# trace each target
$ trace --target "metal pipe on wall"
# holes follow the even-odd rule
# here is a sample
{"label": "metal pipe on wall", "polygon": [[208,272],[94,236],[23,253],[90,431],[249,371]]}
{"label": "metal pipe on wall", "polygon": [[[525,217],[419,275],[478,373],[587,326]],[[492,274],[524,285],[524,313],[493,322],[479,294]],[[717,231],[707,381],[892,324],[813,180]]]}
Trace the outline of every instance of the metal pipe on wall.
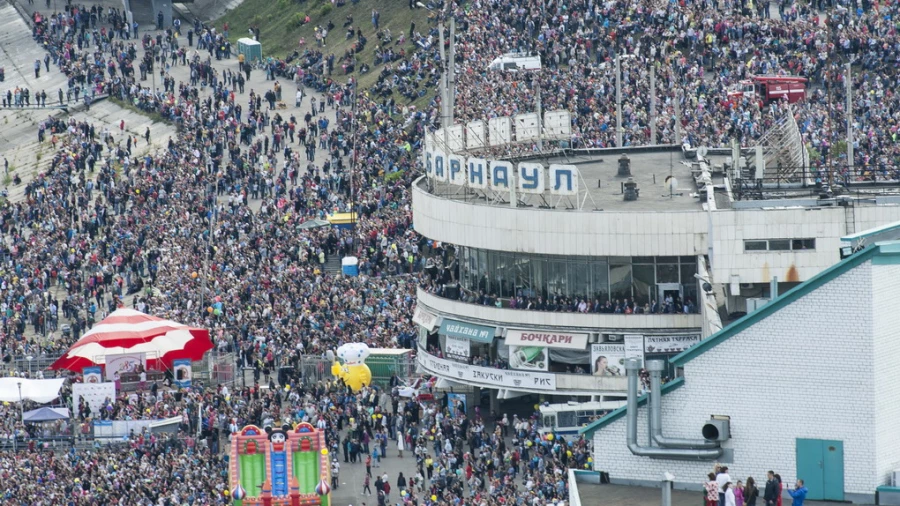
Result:
{"label": "metal pipe on wall", "polygon": [[716,460],[722,453],[721,448],[713,449],[689,449],[646,447],[637,444],[637,430],[638,388],[639,372],[641,368],[641,359],[631,358],[625,360],[625,366],[627,377],[626,439],[627,447],[634,455],[655,458],[675,460]]}
{"label": "metal pipe on wall", "polygon": [[651,384],[650,389],[650,398],[649,402],[650,408],[651,430],[650,441],[661,447],[674,448],[707,449],[712,449],[719,448],[719,443],[700,439],[699,440],[674,438],[665,437],[662,433],[661,400],[661,374],[665,367],[664,361],[659,360],[652,360],[647,361],[646,368],[649,372]]}

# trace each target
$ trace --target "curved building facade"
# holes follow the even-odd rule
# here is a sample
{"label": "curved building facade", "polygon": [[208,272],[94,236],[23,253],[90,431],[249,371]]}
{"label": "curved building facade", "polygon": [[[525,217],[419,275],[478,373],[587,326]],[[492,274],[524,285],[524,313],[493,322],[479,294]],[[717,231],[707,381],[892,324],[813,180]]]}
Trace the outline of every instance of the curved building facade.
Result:
{"label": "curved building facade", "polygon": [[[665,148],[634,151],[622,156],[622,150],[516,162],[447,157],[448,173],[440,174],[444,155],[426,145],[426,174],[412,186],[415,230],[426,238],[427,273],[420,288],[415,321],[420,327],[418,357],[421,370],[453,383],[492,390],[491,400],[534,394],[551,401],[623,398],[626,388],[623,363],[626,357],[669,359],[720,328],[722,319],[752,311],[774,293],[806,280],[841,259],[841,237],[860,230],[900,220],[900,196],[880,194],[878,199],[860,198],[845,205],[823,200],[812,189],[751,200],[735,200],[724,176],[710,176],[710,168],[725,162],[722,156],[684,164],[680,152]],[[673,377],[678,373],[671,365],[666,375]]]}

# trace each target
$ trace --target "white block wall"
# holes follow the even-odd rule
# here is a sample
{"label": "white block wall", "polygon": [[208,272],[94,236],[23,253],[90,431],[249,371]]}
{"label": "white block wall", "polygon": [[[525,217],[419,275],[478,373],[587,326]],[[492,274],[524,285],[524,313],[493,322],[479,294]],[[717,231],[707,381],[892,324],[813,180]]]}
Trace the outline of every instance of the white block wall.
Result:
{"label": "white block wall", "polygon": [[[781,474],[786,484],[796,479],[796,438],[843,440],[846,493],[872,494],[882,480],[876,473],[875,400],[873,357],[875,351],[872,338],[874,331],[872,296],[873,265],[868,260],[685,364],[685,385],[662,398],[662,417],[665,436],[699,438],[703,422],[711,415],[730,415],[732,439],[724,446],[734,449],[734,461],[729,466],[733,479],[752,477],[762,482],[766,471],[772,469]],[[609,472],[613,479],[659,481],[667,470],[674,474],[679,487],[696,486],[705,481],[714,463],[660,460],[634,456],[625,445],[625,415],[594,433],[595,469]],[[885,436],[877,442],[891,447],[878,450],[879,459],[892,466],[900,452],[895,436]],[[900,349],[879,348],[885,363],[900,363]],[[641,407],[638,428],[641,444],[646,444],[646,407]],[[900,284],[893,282],[883,288],[891,293],[888,302],[900,301]],[[892,381],[884,390],[898,390],[900,381]]]}
{"label": "white block wall", "polygon": [[875,403],[876,421],[875,433],[876,439],[876,474],[881,483],[889,483],[890,471],[900,470],[900,400],[900,368],[896,359],[900,354],[900,311],[897,306],[898,294],[900,294],[900,265],[873,265],[873,307],[876,317],[874,322],[875,348],[875,357],[873,371],[875,395],[879,402]]}

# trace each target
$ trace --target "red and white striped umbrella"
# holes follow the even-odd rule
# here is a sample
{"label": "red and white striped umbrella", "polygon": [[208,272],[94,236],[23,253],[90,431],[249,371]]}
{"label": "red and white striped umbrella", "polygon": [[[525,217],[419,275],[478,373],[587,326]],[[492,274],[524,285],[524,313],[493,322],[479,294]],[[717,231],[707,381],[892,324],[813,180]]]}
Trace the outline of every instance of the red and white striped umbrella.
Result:
{"label": "red and white striped umbrella", "polygon": [[200,360],[205,352],[212,348],[208,330],[189,327],[185,325],[145,314],[129,308],[120,308],[89,330],[52,365],[51,369],[66,369],[74,371],[81,371],[83,367],[105,364],[105,356],[126,353],[146,353],[148,364],[164,365],[170,368],[172,360],[179,359]]}

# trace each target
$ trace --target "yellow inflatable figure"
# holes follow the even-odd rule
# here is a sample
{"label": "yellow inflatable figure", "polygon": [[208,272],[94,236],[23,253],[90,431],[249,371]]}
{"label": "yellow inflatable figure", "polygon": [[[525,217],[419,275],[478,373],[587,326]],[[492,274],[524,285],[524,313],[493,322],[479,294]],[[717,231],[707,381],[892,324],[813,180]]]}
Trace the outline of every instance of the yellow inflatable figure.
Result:
{"label": "yellow inflatable figure", "polygon": [[336,355],[344,362],[342,366],[336,359],[333,363],[331,369],[332,375],[340,378],[350,387],[353,392],[359,391],[364,386],[371,385],[372,375],[370,370],[364,362],[370,353],[367,345],[363,343],[349,343],[338,348]]}

